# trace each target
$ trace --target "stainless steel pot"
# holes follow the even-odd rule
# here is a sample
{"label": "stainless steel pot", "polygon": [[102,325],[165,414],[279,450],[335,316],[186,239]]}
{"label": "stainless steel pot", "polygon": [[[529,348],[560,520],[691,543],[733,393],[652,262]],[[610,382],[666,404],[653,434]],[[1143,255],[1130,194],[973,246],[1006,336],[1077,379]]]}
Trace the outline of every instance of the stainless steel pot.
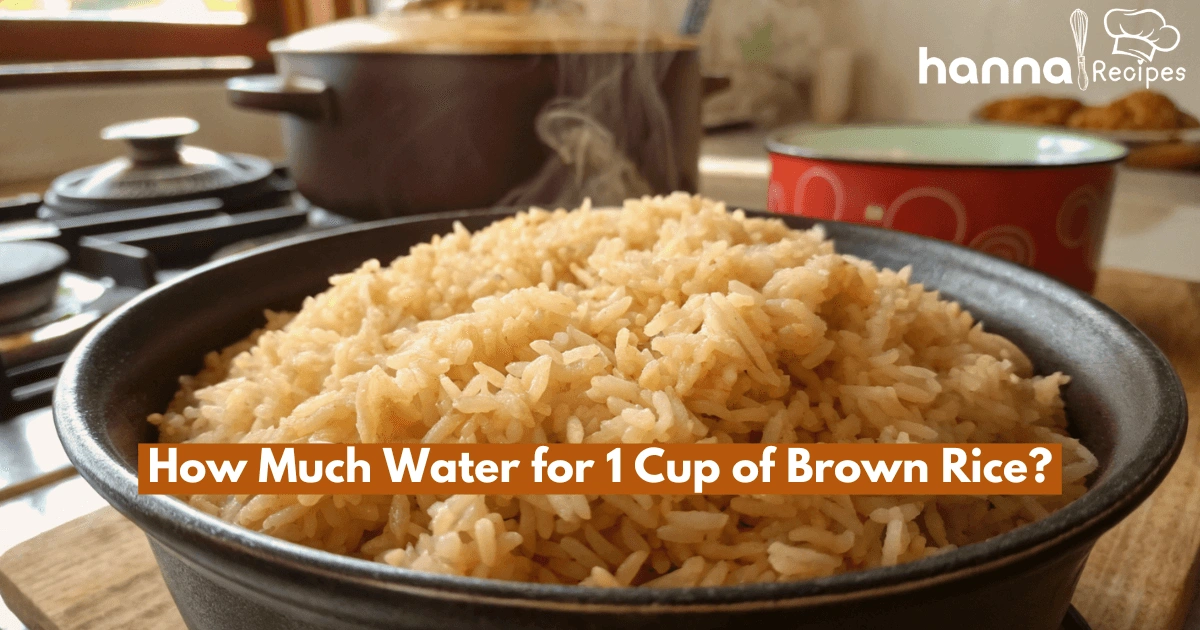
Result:
{"label": "stainless steel pot", "polygon": [[[239,106],[283,113],[286,150],[298,190],[317,205],[364,220],[446,210],[490,206],[502,200],[513,203],[577,203],[581,199],[556,197],[563,190],[588,191],[574,179],[591,172],[616,171],[613,164],[597,164],[597,147],[609,142],[612,154],[626,158],[643,190],[626,189],[598,202],[616,203],[630,195],[697,189],[701,85],[697,52],[691,39],[595,25],[555,14],[474,14],[449,17],[429,11],[337,22],[271,43],[279,74],[236,78],[227,83],[232,102]],[[590,118],[572,130],[534,122],[550,104]]]}

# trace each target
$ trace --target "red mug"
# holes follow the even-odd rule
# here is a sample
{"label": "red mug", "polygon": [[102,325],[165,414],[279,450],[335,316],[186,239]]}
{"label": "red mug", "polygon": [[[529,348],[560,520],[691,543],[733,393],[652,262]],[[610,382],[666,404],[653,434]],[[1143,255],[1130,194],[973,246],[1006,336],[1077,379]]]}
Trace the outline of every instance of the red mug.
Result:
{"label": "red mug", "polygon": [[772,166],[768,194],[768,209],[773,212],[872,225],[948,240],[1037,269],[1088,292],[1093,288],[1111,201],[1116,165],[1128,151],[1121,145],[1098,138],[1041,128],[992,125],[795,127],[776,132],[767,142]]}

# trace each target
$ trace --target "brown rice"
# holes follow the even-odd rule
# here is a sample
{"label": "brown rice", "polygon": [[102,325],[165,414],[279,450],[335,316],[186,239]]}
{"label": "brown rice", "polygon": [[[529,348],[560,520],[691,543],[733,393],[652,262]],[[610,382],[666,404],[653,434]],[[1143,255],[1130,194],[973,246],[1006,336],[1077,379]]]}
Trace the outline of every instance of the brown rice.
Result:
{"label": "brown rice", "polygon": [[1068,434],[1059,388],[1069,380],[1065,375],[1034,376],[1027,357],[1010,341],[988,332],[956,304],[909,282],[909,271],[877,270],[870,262],[837,254],[821,230],[795,231],[778,220],[749,218],[709,199],[679,194],[626,201],[622,209],[531,210],[472,234],[461,226],[385,266],[374,260],[331,280],[332,286],[293,314],[267,313],[267,326],[244,341],[208,356],[200,374],[181,378],[181,389],[165,414],[150,416],[164,442],[466,442],[605,443],[688,442],[1056,442],[1064,444],[1064,494],[1060,497],[635,496],[191,496],[190,504],[233,523],[316,548],[425,571],[493,578],[603,586],[697,586],[799,579],[910,561],[985,539],[1043,517],[1082,494],[1097,459]]}

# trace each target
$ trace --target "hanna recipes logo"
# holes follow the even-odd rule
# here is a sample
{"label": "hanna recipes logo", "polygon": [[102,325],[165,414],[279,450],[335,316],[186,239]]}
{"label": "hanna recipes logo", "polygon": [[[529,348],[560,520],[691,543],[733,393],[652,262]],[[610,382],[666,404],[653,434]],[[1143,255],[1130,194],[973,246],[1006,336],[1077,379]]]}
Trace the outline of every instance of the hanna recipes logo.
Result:
{"label": "hanna recipes logo", "polygon": [[[929,84],[932,71],[936,83],[945,85],[949,80],[959,84],[1020,84],[1027,82],[1038,85],[1044,80],[1052,84],[1077,84],[1080,90],[1086,90],[1090,82],[1141,83],[1148,89],[1155,82],[1183,81],[1186,74],[1185,67],[1152,65],[1157,53],[1166,53],[1176,49],[1181,42],[1181,32],[1156,10],[1115,8],[1104,13],[1104,29],[1113,41],[1110,60],[1094,59],[1089,69],[1085,50],[1088,30],[1088,14],[1078,8],[1068,17],[1076,54],[1075,74],[1070,63],[1063,57],[1051,57],[1043,62],[1028,56],[1019,58],[1013,64],[1001,57],[990,57],[980,64],[968,57],[956,57],[948,64],[939,57],[930,55],[928,47],[918,47],[918,84]],[[1133,59],[1137,64],[1122,63],[1122,59]]]}

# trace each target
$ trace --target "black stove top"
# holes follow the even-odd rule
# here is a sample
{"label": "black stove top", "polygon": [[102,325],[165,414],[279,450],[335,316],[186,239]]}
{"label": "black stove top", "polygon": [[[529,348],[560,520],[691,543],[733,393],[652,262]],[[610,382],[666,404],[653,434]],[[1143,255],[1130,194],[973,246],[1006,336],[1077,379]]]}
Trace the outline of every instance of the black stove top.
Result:
{"label": "black stove top", "polygon": [[[351,223],[350,219],[316,208],[292,191],[284,169],[276,169],[275,185],[278,194],[261,196],[248,204],[236,205],[228,199],[202,198],[157,205],[65,216],[48,210],[38,194],[0,200],[0,248],[19,242],[40,241],[55,244],[67,252],[68,260],[52,299],[37,311],[8,318],[0,317],[0,420],[49,404],[58,371],[74,344],[102,317],[147,288],[194,267],[229,254],[280,239]],[[12,298],[0,291],[0,301]]]}

